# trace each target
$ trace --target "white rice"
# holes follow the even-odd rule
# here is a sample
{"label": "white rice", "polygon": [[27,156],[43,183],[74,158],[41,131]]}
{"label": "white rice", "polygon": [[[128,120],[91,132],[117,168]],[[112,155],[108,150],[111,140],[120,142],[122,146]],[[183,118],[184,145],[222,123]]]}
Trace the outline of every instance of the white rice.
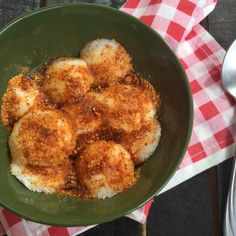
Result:
{"label": "white rice", "polygon": [[106,48],[104,47],[110,46],[111,48],[112,49],[108,51],[112,54],[111,55],[112,57],[118,47],[119,44],[113,39],[114,40],[106,39],[97,39],[86,44],[84,48],[81,51],[81,57],[86,61],[88,65],[94,64],[102,61],[104,59],[102,58],[103,50]]}
{"label": "white rice", "polygon": [[30,190],[36,192],[54,193],[56,190],[56,186],[62,184],[54,182],[53,185],[47,184],[47,182],[41,180],[43,179],[39,177],[40,176],[25,173],[24,170],[26,167],[25,165],[21,165],[17,163],[13,162],[12,162],[10,166],[11,173]]}
{"label": "white rice", "polygon": [[152,132],[147,133],[147,134],[144,138],[144,144],[142,148],[140,150],[138,155],[140,162],[144,162],[145,161],[153,154],[159,143],[160,138],[161,134],[161,127],[159,121],[156,126],[156,129]]}

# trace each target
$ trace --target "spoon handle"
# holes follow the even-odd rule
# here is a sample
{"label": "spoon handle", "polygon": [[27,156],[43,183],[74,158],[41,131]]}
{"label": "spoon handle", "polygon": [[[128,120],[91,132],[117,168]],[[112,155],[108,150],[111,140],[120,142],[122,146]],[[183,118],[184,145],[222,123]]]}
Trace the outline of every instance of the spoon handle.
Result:
{"label": "spoon handle", "polygon": [[224,236],[236,236],[236,160],[235,162],[236,154],[236,148],[233,162],[233,167],[231,177],[230,189],[229,189],[226,207],[225,211],[224,226],[223,231],[224,229]]}

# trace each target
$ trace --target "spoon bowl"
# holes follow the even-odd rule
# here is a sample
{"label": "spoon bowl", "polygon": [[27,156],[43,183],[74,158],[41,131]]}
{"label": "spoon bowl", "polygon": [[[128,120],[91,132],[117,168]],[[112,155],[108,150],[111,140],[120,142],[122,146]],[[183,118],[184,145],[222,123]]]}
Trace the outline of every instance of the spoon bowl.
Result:
{"label": "spoon bowl", "polygon": [[223,62],[222,69],[222,74],[221,74],[223,85],[226,91],[231,94],[235,99],[236,97],[236,39],[231,45],[226,54]]}

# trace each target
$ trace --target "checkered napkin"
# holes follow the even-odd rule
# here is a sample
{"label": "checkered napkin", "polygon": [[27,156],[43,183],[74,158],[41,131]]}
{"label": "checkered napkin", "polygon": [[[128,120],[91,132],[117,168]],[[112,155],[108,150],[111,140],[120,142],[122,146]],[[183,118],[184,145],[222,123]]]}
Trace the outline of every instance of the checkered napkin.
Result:
{"label": "checkered napkin", "polygon": [[[232,98],[225,93],[220,82],[220,74],[222,62],[225,52],[205,29],[199,25],[199,22],[205,18],[214,8],[216,4],[215,0],[129,0],[123,5],[122,10],[140,19],[158,32],[175,52],[179,58],[188,76],[193,96],[194,104],[194,123],[193,132],[187,152],[181,165],[175,175],[163,191],[164,191],[203,171],[208,168],[219,163],[233,155],[234,134],[236,133],[236,125],[233,120],[234,116],[234,107],[235,103]],[[71,227],[69,228],[48,226],[27,221],[0,207],[0,232],[15,236],[22,235],[45,236],[54,235],[56,236],[75,235],[83,232],[94,226],[84,227]],[[141,223],[145,222],[151,204],[150,200],[146,205],[127,216]]]}

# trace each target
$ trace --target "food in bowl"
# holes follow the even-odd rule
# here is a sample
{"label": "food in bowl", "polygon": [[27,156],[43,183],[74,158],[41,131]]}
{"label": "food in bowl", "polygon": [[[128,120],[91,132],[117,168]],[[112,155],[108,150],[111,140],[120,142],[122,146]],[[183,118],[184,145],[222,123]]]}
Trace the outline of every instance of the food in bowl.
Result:
{"label": "food in bowl", "polygon": [[86,44],[84,48],[82,49],[80,54],[81,58],[85,60],[95,77],[94,83],[97,85],[105,83],[111,83],[125,77],[128,73],[132,72],[133,68],[131,61],[131,58],[123,47],[119,43],[114,40],[104,39],[99,39],[90,42]]}
{"label": "food in bowl", "polygon": [[53,59],[40,70],[29,76],[21,74],[16,76],[9,80],[8,87],[3,97],[1,114],[3,123],[8,129],[12,130],[9,140],[9,145],[11,153],[11,173],[29,189],[33,191],[49,193],[55,193],[84,198],[106,199],[126,190],[135,184],[139,177],[139,165],[147,160],[157,148],[161,134],[161,127],[158,118],[158,114],[160,107],[160,96],[149,82],[137,76],[133,69],[131,58],[122,46],[114,40],[98,39],[87,44],[81,51],[81,58],[73,57],[65,57]]}
{"label": "food in bowl", "polygon": [[44,100],[40,91],[39,87],[36,82],[38,78],[37,74],[33,76],[35,78],[31,78],[25,77],[22,73],[9,80],[7,90],[2,98],[2,106],[1,113],[2,123],[7,127],[11,129],[15,122],[19,120],[24,115],[29,112],[30,109],[43,106]]}
{"label": "food in bowl", "polygon": [[100,199],[101,198],[111,197],[116,194],[123,191],[133,185],[136,181],[136,176],[137,174],[134,169],[134,164],[129,153],[125,150],[123,146],[119,144],[112,141],[106,141],[102,140],[104,141],[99,141],[89,144],[81,154],[80,157],[75,160],[75,171],[78,179],[82,187],[84,187],[88,190],[92,197]]}
{"label": "food in bowl", "polygon": [[64,58],[58,58],[53,60],[46,66],[44,74],[44,79],[42,82],[42,86],[44,90],[50,97],[54,103],[65,103],[77,98],[89,91],[92,83],[93,83],[94,78],[92,74],[85,61],[78,58],[68,58],[70,57]]}

